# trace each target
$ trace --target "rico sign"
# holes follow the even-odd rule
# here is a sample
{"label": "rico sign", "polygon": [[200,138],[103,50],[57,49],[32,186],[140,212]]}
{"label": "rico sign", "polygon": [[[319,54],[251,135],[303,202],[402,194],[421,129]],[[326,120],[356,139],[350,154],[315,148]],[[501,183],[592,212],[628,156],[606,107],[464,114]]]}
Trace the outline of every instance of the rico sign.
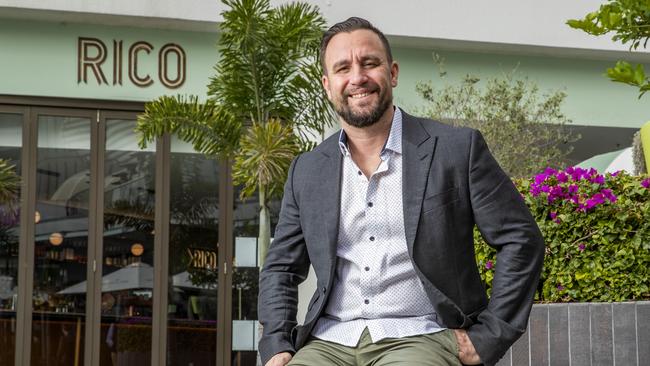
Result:
{"label": "rico sign", "polygon": [[[78,66],[77,71],[78,83],[88,83],[89,73],[99,85],[109,84],[105,70],[111,69],[112,85],[123,85],[123,40],[113,40],[112,51],[112,68],[105,65],[109,54],[106,44],[97,38],[78,37]],[[186,76],[186,53],[178,44],[169,43],[162,46],[158,51],[157,75],[160,82],[167,88],[176,89],[184,84]],[[139,87],[148,87],[154,83],[151,74],[140,67],[140,59],[148,56],[154,51],[154,47],[149,43],[144,41],[136,41],[128,49],[128,62],[127,69],[129,81]]]}

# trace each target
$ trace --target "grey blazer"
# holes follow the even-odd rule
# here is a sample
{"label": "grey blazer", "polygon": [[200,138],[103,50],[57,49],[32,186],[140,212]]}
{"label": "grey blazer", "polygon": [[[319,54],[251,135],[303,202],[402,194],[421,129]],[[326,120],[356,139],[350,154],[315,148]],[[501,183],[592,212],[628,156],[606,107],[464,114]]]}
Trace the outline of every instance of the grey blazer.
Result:
{"label": "grey blazer", "polygon": [[[475,130],[451,127],[438,122],[414,117],[403,112],[403,205],[406,242],[414,267],[441,322],[447,328],[465,328],[485,365],[494,365],[525,330],[540,272],[544,253],[544,243],[540,231],[519,193],[491,155],[480,133]],[[306,342],[330,295],[335,273],[337,237],[339,221],[342,156],[338,146],[338,134],[334,134],[314,149],[297,157],[291,165],[285,188],[278,225],[260,277],[258,312],[263,331],[259,349],[263,364],[280,351],[296,352]],[[477,269],[473,245],[473,228],[475,223],[487,242],[498,250],[496,270],[489,302]],[[314,266],[318,287],[309,304],[304,326],[297,326],[297,285],[306,278],[310,263]]]}

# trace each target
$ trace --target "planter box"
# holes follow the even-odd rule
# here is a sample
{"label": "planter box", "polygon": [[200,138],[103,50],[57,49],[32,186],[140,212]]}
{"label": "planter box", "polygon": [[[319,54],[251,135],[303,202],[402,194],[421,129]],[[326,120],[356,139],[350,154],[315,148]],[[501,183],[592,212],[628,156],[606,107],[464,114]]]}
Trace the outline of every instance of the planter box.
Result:
{"label": "planter box", "polygon": [[537,304],[533,306],[526,333],[512,346],[497,366],[538,366],[542,365],[555,366],[610,366],[614,365],[629,366],[641,366],[650,365],[650,300],[640,302],[602,303]]}

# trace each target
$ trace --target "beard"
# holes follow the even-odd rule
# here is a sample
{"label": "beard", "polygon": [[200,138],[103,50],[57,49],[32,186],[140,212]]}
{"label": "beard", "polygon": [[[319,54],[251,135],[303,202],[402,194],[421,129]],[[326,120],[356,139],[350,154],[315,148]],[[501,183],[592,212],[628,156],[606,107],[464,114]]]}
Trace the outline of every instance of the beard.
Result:
{"label": "beard", "polygon": [[369,106],[370,110],[360,111],[353,111],[348,102],[348,93],[343,94],[336,103],[333,103],[335,111],[345,122],[354,127],[361,128],[370,126],[378,122],[381,117],[392,104],[392,98],[387,95],[385,90],[381,89],[379,93],[379,97],[376,104]]}

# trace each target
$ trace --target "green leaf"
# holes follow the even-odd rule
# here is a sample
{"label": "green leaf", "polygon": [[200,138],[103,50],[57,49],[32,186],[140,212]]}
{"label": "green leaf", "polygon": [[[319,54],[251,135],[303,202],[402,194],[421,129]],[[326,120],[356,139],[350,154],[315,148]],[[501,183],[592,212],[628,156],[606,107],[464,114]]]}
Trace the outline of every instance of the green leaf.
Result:
{"label": "green leaf", "polygon": [[[598,10],[587,14],[583,19],[572,19],[565,22],[571,27],[596,36],[613,32],[612,41],[630,45],[630,50],[636,50],[640,47],[646,48],[650,37],[650,3],[646,0],[642,1],[634,0],[608,0],[606,4],[601,5]],[[650,89],[650,81],[646,81],[645,74],[638,69],[634,70],[625,66],[620,68],[618,63],[616,67],[607,69],[607,75],[612,81],[625,83],[639,88],[639,99]]]}
{"label": "green leaf", "polygon": [[11,165],[7,160],[0,159],[0,205],[7,204],[11,207],[16,203],[19,197],[20,185],[21,179],[15,172],[15,166]]}
{"label": "green leaf", "polygon": [[644,84],[645,80],[645,76],[644,67],[642,64],[638,64],[635,69],[634,75],[634,79],[635,83],[637,86],[641,86]]}

